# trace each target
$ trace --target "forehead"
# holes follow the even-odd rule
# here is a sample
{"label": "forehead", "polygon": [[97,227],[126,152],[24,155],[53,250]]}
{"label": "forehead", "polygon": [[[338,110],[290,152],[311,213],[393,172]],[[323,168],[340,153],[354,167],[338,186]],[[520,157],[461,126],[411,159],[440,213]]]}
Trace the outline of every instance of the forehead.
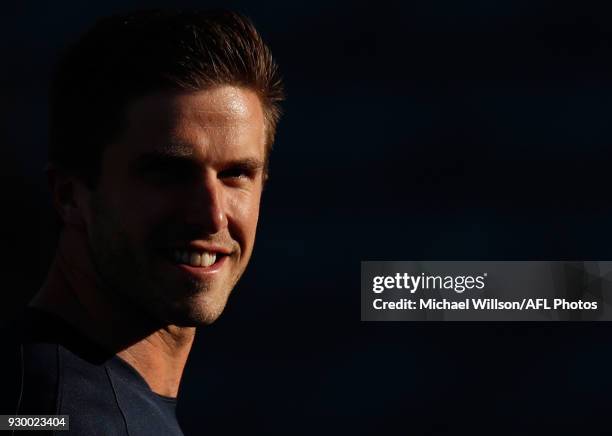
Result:
{"label": "forehead", "polygon": [[201,156],[221,155],[239,158],[246,153],[260,158],[264,155],[265,141],[265,126],[262,105],[256,93],[247,89],[231,86],[221,86],[206,90],[186,93],[168,92],[152,94],[132,102],[126,109],[127,126],[122,137],[124,151],[130,154],[162,149],[174,153]]}

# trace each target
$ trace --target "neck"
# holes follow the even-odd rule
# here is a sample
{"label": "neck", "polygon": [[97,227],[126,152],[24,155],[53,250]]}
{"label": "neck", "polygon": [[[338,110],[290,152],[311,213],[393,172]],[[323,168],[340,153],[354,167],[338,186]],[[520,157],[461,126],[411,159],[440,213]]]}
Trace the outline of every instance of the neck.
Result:
{"label": "neck", "polygon": [[66,228],[62,232],[55,258],[51,266],[46,282],[29,305],[59,316],[89,339],[113,354],[117,355],[136,369],[155,393],[176,398],[183,370],[195,336],[195,328],[166,325],[156,321],[124,299],[107,289],[102,289],[92,264],[85,234],[78,229]]}

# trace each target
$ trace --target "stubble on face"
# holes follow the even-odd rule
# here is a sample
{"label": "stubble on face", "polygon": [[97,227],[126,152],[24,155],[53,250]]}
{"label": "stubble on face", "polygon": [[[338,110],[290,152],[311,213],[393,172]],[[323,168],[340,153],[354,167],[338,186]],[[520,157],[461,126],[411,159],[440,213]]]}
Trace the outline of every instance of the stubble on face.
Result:
{"label": "stubble on face", "polygon": [[139,246],[130,240],[129,233],[122,229],[119,218],[112,213],[112,209],[99,193],[92,196],[92,209],[94,218],[91,228],[90,241],[91,257],[99,280],[98,287],[112,294],[111,298],[123,300],[128,305],[144,310],[149,317],[162,320],[170,324],[181,326],[194,326],[213,323],[223,312],[229,295],[244,272],[244,268],[238,271],[224,290],[224,294],[211,295],[211,284],[188,277],[175,277],[171,280],[159,273],[157,242],[160,238],[156,234],[163,235],[174,232],[161,229],[147,238],[148,243],[143,246]]}

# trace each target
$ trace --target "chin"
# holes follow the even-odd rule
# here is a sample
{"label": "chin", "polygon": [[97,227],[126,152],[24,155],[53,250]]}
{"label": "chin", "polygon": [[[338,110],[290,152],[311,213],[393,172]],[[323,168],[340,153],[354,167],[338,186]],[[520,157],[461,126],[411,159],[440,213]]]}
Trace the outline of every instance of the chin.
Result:
{"label": "chin", "polygon": [[168,304],[165,309],[166,312],[162,318],[166,323],[182,327],[198,327],[212,324],[215,321],[220,317],[226,305],[227,298],[216,299],[211,297],[200,296],[178,304]]}

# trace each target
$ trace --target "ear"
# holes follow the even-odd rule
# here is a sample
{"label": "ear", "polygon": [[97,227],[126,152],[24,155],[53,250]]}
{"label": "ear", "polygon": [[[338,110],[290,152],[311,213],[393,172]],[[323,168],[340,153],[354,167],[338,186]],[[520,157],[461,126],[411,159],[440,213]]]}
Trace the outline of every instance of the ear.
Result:
{"label": "ear", "polygon": [[45,171],[53,205],[65,226],[84,228],[85,224],[84,204],[83,193],[88,190],[81,181],[77,179],[74,175],[70,175],[53,163],[50,163],[45,166]]}

